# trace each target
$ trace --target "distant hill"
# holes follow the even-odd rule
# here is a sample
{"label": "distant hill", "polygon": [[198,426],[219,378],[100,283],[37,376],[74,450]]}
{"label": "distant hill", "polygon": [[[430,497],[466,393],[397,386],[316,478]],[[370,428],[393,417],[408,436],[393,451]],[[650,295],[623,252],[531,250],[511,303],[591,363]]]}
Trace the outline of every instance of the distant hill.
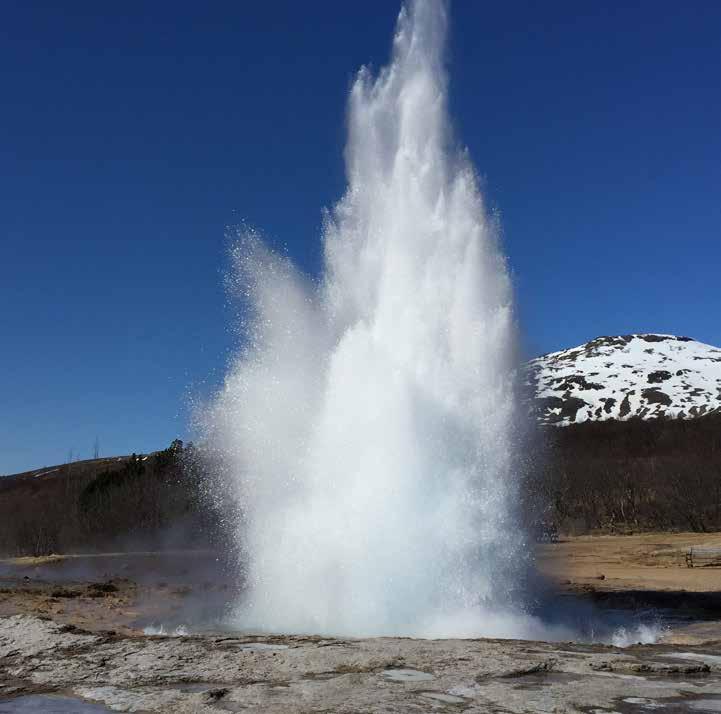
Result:
{"label": "distant hill", "polygon": [[[62,464],[48,466],[14,474],[0,475],[0,491],[20,485],[65,475],[71,472],[75,475],[88,475],[93,476],[102,471],[120,469],[132,457],[127,456],[104,457],[92,459],[73,461]],[[147,456],[141,458],[147,460]]]}
{"label": "distant hill", "polygon": [[631,335],[600,337],[579,346],[541,356],[528,363],[528,385],[535,394],[535,409],[540,423],[564,426],[591,421],[672,418],[688,419],[721,412],[721,349],[684,337],[660,334],[635,334]]}
{"label": "distant hill", "polygon": [[202,543],[214,537],[216,526],[213,510],[204,502],[203,475],[193,448],[175,440],[168,449],[148,454],[87,460],[39,469],[0,478],[0,556],[45,555],[52,553],[89,552],[108,547],[118,548],[151,549]]}

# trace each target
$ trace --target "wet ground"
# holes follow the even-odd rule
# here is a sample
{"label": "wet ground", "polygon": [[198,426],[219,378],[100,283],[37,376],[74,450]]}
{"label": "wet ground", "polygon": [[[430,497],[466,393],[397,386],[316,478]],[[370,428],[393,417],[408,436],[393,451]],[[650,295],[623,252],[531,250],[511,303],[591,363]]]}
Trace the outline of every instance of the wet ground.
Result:
{"label": "wet ground", "polygon": [[237,586],[228,576],[228,568],[211,553],[203,550],[160,553],[124,553],[57,557],[0,561],[0,616],[16,614],[32,614],[50,617],[63,624],[69,624],[91,630],[113,629],[128,634],[140,634],[147,628],[168,632],[191,627],[195,631],[216,631],[223,628],[222,619],[228,605],[235,599]]}
{"label": "wet ground", "polygon": [[73,697],[51,694],[53,695],[31,695],[19,696],[9,700],[0,701],[0,714],[92,714],[98,712],[108,712],[112,710],[102,705],[84,701]]}
{"label": "wet ground", "polygon": [[[29,614],[49,617],[62,624],[71,624],[91,631],[112,629],[127,634],[165,634],[216,633],[229,630],[228,611],[239,595],[233,568],[209,551],[167,551],[163,552],[111,553],[21,559],[0,561],[0,615]],[[608,642],[620,645],[658,640],[680,644],[697,644],[721,639],[721,568],[706,569],[703,575],[714,590],[702,591],[641,589],[638,578],[628,590],[608,577],[593,583],[586,579],[547,579],[533,613],[549,625],[573,628],[575,639],[593,642]],[[661,565],[667,580],[671,578],[667,561]],[[677,567],[676,577],[685,576],[688,569]],[[548,562],[548,545],[542,557]],[[600,567],[604,566],[603,557],[599,556]]]}
{"label": "wet ground", "polygon": [[667,645],[636,646],[623,649],[606,646],[502,640],[416,640],[404,638],[345,639],[292,636],[129,636],[111,632],[89,632],[25,614],[0,618],[0,711],[14,711],[239,712],[567,712],[721,712],[721,644],[679,648]]}
{"label": "wet ground", "polygon": [[549,594],[549,617],[576,611],[578,618],[599,617],[614,628],[628,624],[628,636],[615,640],[617,645],[636,642],[638,622],[656,623],[659,643],[625,647],[596,644],[531,642],[500,640],[416,640],[400,638],[349,639],[252,635],[230,632],[222,617],[237,595],[226,566],[208,552],[109,554],[0,563],[0,712],[276,712],[566,712],[640,714],[647,712],[721,712],[721,607],[716,590],[691,592],[660,590],[596,588],[568,581]]}

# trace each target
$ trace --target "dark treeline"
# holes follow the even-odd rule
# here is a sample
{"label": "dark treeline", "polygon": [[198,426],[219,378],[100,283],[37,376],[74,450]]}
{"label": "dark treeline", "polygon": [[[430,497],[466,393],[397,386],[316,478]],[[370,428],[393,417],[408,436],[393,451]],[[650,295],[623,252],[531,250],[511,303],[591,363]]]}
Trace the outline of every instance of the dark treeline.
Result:
{"label": "dark treeline", "polygon": [[[687,420],[648,420],[592,422],[565,427],[543,427],[536,455],[524,487],[530,522],[551,525],[566,533],[621,532],[648,530],[721,530],[721,414]],[[208,464],[194,448],[176,440],[168,449],[149,455],[71,463],[43,472],[0,478],[0,554],[10,556],[99,551],[110,549],[135,550],[213,547],[223,540],[223,530],[217,502],[212,504]]]}
{"label": "dark treeline", "polygon": [[546,504],[547,511],[543,518],[556,524],[561,531],[581,533],[597,530],[620,532],[644,530],[679,530],[704,531],[721,530],[721,414],[713,414],[691,420],[645,420],[590,422],[561,428],[549,427],[542,430],[541,439],[547,448],[533,468],[531,490],[541,496],[538,502]]}
{"label": "dark treeline", "polygon": [[176,440],[168,449],[149,455],[69,463],[43,473],[0,478],[0,553],[11,556],[100,551],[105,549],[148,550],[175,548],[201,548],[211,546],[220,536],[218,517],[206,498],[203,470],[195,450]]}

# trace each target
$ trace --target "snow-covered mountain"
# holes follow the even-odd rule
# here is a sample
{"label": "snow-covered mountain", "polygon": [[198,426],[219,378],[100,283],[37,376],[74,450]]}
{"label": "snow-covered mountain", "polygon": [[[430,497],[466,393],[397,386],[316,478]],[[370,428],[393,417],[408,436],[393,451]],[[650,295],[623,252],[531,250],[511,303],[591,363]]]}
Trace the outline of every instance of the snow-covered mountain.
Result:
{"label": "snow-covered mountain", "polygon": [[577,347],[541,356],[528,363],[528,383],[535,392],[538,418],[542,423],[562,426],[592,420],[626,420],[634,417],[647,418],[691,418],[714,412],[721,412],[721,349],[688,338],[659,334],[638,334],[598,338]]}

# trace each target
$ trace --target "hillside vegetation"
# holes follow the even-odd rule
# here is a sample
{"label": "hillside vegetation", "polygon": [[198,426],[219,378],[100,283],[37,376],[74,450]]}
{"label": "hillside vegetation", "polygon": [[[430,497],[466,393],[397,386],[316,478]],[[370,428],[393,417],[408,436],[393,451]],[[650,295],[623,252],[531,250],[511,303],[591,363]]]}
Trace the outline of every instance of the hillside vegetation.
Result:
{"label": "hillside vegetation", "polygon": [[202,470],[198,468],[195,450],[175,441],[169,448],[146,456],[133,456],[77,462],[26,473],[0,478],[0,552],[6,556],[95,551],[109,548],[128,549],[154,549],[172,547],[200,547],[211,542],[217,533],[215,512],[205,505]]}
{"label": "hillside vegetation", "polygon": [[624,422],[615,421],[587,422],[562,428],[545,427],[540,437],[547,447],[532,469],[532,490],[539,495],[546,508],[546,519],[556,523],[563,531],[582,533],[597,529],[612,532],[648,530],[689,530],[701,532],[721,530],[721,413],[690,419],[634,419]]}

